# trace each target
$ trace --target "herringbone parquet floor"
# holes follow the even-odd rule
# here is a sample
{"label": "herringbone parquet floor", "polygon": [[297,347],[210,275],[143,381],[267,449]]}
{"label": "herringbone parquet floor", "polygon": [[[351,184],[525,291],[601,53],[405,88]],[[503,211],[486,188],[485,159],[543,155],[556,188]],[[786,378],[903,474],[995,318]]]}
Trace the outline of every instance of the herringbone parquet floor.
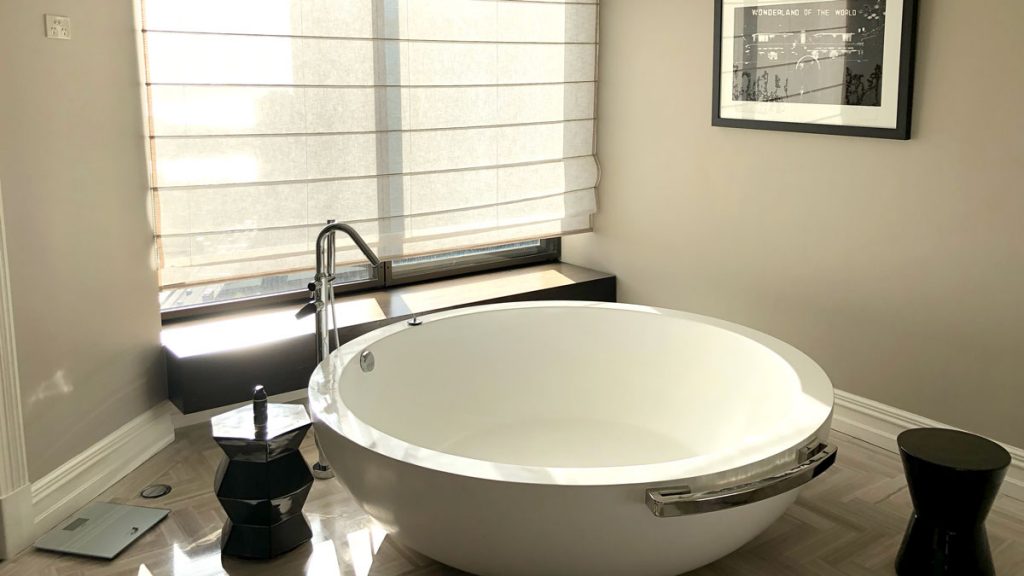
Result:
{"label": "herringbone parquet floor", "polygon": [[[284,576],[306,574],[321,576],[433,576],[461,574],[397,544],[374,526],[336,481],[317,481],[304,509],[315,534],[312,542],[270,563],[249,562],[220,557],[218,538],[225,517],[212,492],[212,477],[221,453],[210,438],[208,424],[179,430],[177,441],[100,496],[99,500],[172,508],[170,516],[111,563],[28,550],[15,560],[0,563],[1,576],[150,576],[263,575]],[[841,448],[837,465],[806,488],[795,506],[764,534],[734,554],[692,573],[696,576],[851,576],[895,574],[892,565],[911,507],[898,456],[837,433],[832,438]],[[1000,497],[987,525],[999,575],[1024,576],[1024,502]],[[145,501],[136,495],[142,487],[155,482],[172,484],[174,492],[158,501]],[[303,450],[310,462],[316,453],[308,438]]]}

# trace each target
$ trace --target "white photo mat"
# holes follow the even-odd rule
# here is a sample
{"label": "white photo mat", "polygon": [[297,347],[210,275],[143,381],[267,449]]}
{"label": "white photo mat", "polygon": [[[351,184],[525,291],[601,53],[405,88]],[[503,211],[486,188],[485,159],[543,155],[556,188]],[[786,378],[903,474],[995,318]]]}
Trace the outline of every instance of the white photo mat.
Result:
{"label": "white photo mat", "polygon": [[721,29],[714,32],[721,35],[721,52],[720,56],[721,84],[720,96],[718,104],[721,118],[727,119],[798,123],[895,129],[898,124],[900,57],[902,52],[904,0],[886,0],[883,58],[883,73],[881,106],[855,106],[836,104],[740,101],[733,100],[733,92],[730,88],[733,84],[735,17],[737,8],[753,9],[784,5],[788,6],[800,4],[822,4],[823,0],[723,0]]}

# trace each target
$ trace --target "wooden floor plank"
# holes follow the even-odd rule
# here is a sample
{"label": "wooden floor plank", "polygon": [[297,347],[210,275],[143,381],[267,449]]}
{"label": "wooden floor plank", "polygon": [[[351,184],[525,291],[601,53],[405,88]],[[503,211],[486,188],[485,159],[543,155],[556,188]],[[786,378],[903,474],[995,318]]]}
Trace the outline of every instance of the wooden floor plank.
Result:
{"label": "wooden floor plank", "polygon": [[[213,475],[222,454],[210,437],[208,424],[179,430],[176,441],[103,494],[96,500],[171,508],[171,515],[111,563],[29,550],[12,561],[0,562],[1,576],[122,576],[288,575],[345,576],[455,576],[463,573],[437,563],[387,537],[361,510],[344,487],[334,481],[316,481],[304,509],[314,533],[313,542],[271,562],[250,562],[219,556],[219,535],[225,516],[212,491]],[[892,567],[911,508],[899,456],[836,432],[832,438],[841,450],[836,466],[806,487],[795,505],[775,525],[737,552],[690,574],[694,576],[867,576],[895,574]],[[1024,574],[1024,503],[1000,496],[987,524],[998,574]],[[140,490],[151,483],[168,483],[175,489],[168,496],[149,502],[138,496]],[[308,461],[315,459],[314,445],[308,438],[301,448]]]}

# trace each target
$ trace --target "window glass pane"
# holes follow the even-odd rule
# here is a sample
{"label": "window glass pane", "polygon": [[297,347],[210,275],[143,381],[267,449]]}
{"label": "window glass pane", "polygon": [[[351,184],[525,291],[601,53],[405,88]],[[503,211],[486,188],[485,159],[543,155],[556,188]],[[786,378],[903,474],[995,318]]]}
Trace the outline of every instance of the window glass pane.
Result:
{"label": "window glass pane", "polygon": [[[161,310],[168,311],[198,306],[217,304],[284,293],[299,293],[305,291],[314,274],[313,269],[291,273],[164,289],[160,294]],[[555,253],[554,249],[544,240],[529,240],[521,242],[405,258],[393,261],[393,275],[399,282],[408,277],[429,274],[433,271],[440,275],[456,273],[459,268],[495,263],[511,262],[542,253]],[[358,285],[373,278],[373,272],[368,263],[338,268],[335,286],[344,291],[348,285]]]}
{"label": "window glass pane", "polygon": [[468,257],[485,255],[497,257],[524,249],[538,249],[542,246],[540,239],[497,246],[480,248],[406,258],[395,261],[393,265],[397,269],[404,267],[431,263],[440,264],[450,264]]}
{"label": "window glass pane", "polygon": [[[305,291],[314,274],[312,270],[273,275],[212,283],[163,289],[160,294],[161,311],[167,311],[196,306],[216,304],[283,293]],[[337,273],[337,284],[354,283],[371,279],[372,275],[369,265],[357,265],[340,268]]]}

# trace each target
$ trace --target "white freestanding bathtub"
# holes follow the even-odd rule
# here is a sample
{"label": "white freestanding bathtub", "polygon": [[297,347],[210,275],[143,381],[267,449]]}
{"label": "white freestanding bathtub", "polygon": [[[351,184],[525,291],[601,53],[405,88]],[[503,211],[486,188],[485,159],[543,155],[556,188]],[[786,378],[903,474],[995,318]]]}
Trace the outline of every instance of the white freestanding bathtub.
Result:
{"label": "white freestanding bathtub", "polygon": [[735,324],[687,313],[640,306],[585,302],[533,302],[476,307],[427,315],[417,327],[403,322],[373,331],[337,349],[312,375],[309,396],[317,437],[334,471],[368,513],[403,544],[461,570],[488,576],[675,575],[697,568],[737,549],[773,523],[797,497],[799,487],[833,463],[836,450],[827,443],[833,402],[831,381],[809,357],[777,339]]}

